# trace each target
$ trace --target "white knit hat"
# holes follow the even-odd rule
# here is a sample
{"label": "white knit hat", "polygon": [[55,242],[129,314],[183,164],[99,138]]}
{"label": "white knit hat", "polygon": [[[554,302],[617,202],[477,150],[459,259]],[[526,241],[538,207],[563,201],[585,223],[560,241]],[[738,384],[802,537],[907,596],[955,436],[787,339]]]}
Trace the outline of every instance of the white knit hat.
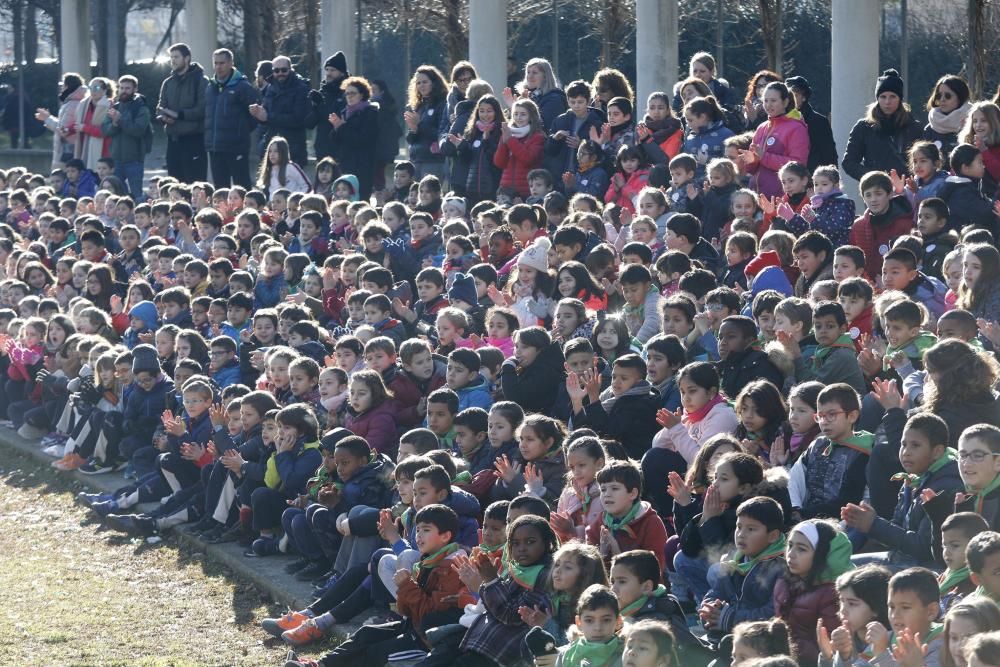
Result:
{"label": "white knit hat", "polygon": [[551,241],[546,237],[540,237],[533,242],[529,247],[522,251],[517,260],[517,266],[526,265],[542,272],[547,272],[549,267],[548,257],[548,253],[551,247]]}

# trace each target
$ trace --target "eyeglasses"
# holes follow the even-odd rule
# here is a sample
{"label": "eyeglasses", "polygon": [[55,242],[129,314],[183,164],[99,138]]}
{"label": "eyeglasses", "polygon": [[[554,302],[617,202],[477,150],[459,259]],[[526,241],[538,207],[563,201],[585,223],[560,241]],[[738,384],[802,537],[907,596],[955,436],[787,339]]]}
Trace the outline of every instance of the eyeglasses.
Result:
{"label": "eyeglasses", "polygon": [[846,414],[846,411],[840,410],[835,411],[821,412],[817,412],[814,416],[815,422],[827,422],[835,420],[838,416],[842,414]]}
{"label": "eyeglasses", "polygon": [[360,96],[360,93],[356,91],[352,90],[345,90],[345,93],[344,93],[346,97],[353,97]]}
{"label": "eyeglasses", "polygon": [[989,457],[994,457],[1000,455],[995,453],[980,450],[970,451],[971,452],[962,451],[958,451],[957,455],[959,460],[962,461],[970,460],[974,463],[981,463]]}
{"label": "eyeglasses", "polygon": [[465,84],[470,83],[473,79],[473,77],[469,76],[464,76],[455,79],[456,84],[457,83],[461,83]]}
{"label": "eyeglasses", "polygon": [[290,72],[290,68],[272,68],[272,72],[275,73],[285,73]]}

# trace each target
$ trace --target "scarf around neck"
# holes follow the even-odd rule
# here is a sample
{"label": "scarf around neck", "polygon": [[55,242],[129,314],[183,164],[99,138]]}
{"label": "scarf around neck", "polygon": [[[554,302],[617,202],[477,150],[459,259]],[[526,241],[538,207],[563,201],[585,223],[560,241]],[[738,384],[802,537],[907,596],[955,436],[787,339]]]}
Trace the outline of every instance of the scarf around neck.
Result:
{"label": "scarf around neck", "polygon": [[371,106],[371,102],[368,100],[363,100],[357,103],[346,105],[344,116],[345,120],[349,118],[353,115],[361,112]]}
{"label": "scarf around neck", "polygon": [[591,642],[583,638],[579,638],[570,644],[563,655],[562,664],[569,665],[589,665],[593,667],[605,667],[610,664],[613,659],[621,655],[624,644],[620,638],[615,636],[606,642]]}
{"label": "scarf around neck", "polygon": [[622,518],[617,519],[609,512],[605,510],[603,514],[603,524],[612,534],[618,531],[624,531],[634,538],[635,534],[629,524],[636,520],[640,512],[642,505],[641,501],[637,500]]}
{"label": "scarf around neck", "polygon": [[512,580],[520,586],[528,590],[533,590],[541,573],[545,568],[545,564],[538,564],[527,566],[522,566],[512,559],[504,559],[507,566],[507,571]]}
{"label": "scarf around neck", "polygon": [[714,407],[719,404],[725,402],[721,395],[717,393],[713,399],[700,408],[694,411],[685,411],[685,420],[689,423],[696,424],[703,420]]}
{"label": "scarf around neck", "polygon": [[841,446],[856,450],[866,455],[870,455],[871,453],[874,441],[874,434],[866,431],[859,431],[839,442],[831,440],[822,453],[823,456],[830,456],[835,446]]}
{"label": "scarf around neck", "polygon": [[418,562],[413,565],[412,571],[415,578],[419,577],[424,570],[428,571],[432,570],[442,563],[450,555],[454,553],[458,550],[458,543],[450,543],[431,554],[421,556]]}
{"label": "scarf around neck", "polygon": [[973,491],[967,487],[967,491],[963,498],[956,499],[956,502],[960,502],[964,503],[970,499],[975,499],[975,505],[974,512],[981,514],[986,496],[987,496],[1000,487],[1000,475],[998,475],[986,488],[979,492]]}
{"label": "scarf around neck", "polygon": [[943,595],[954,588],[960,585],[965,581],[969,579],[971,573],[969,567],[966,566],[957,570],[947,570],[938,577],[939,589],[940,594]]}
{"label": "scarf around neck", "polygon": [[496,124],[492,122],[488,123],[481,121],[477,120],[475,124],[478,130],[485,134],[493,130]]}
{"label": "scarf around neck", "polygon": [[928,113],[928,121],[932,129],[941,134],[957,134],[962,128],[971,109],[971,103],[967,101],[966,103],[959,107],[948,113],[944,113],[937,107],[933,107]]}
{"label": "scarf around neck", "polygon": [[509,129],[511,136],[515,138],[522,139],[526,137],[530,134],[531,130],[531,124],[521,127],[509,125]]}
{"label": "scarf around neck", "polygon": [[755,556],[744,561],[745,556],[738,550],[734,552],[732,558],[724,561],[726,565],[740,573],[741,575],[746,576],[758,563],[782,557],[784,554],[786,543],[785,535],[781,535],[778,540],[768,545],[765,549]]}
{"label": "scarf around neck", "polygon": [[917,489],[921,487],[928,477],[936,472],[946,465],[952,462],[957,462],[957,451],[949,447],[942,456],[933,461],[926,472],[921,475],[910,473],[897,473],[891,476],[891,481],[903,481],[905,485],[912,489]]}
{"label": "scarf around neck", "polygon": [[661,584],[648,595],[641,596],[621,610],[620,615],[624,618],[631,617],[641,609],[647,603],[650,598],[657,598],[661,597],[667,593],[665,586]]}
{"label": "scarf around neck", "polygon": [[830,346],[822,345],[818,345],[813,356],[813,366],[818,369],[829,355],[837,348],[848,348],[853,351],[855,348],[854,342],[849,333],[842,333]]}
{"label": "scarf around neck", "polygon": [[614,396],[611,387],[609,387],[600,393],[600,401],[605,411],[609,414],[619,399],[631,396],[644,396],[648,394],[651,386],[647,380],[640,380],[620,396]]}

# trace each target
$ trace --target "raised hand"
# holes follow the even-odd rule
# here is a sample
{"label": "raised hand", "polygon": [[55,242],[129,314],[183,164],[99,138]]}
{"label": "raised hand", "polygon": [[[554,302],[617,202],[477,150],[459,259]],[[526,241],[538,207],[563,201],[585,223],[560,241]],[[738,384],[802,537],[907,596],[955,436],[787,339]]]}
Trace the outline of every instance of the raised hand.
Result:
{"label": "raised hand", "polygon": [[227,409],[220,403],[213,403],[208,410],[211,422],[215,426],[225,426],[228,420]]}
{"label": "raised hand", "polygon": [[848,661],[854,653],[853,636],[848,621],[845,619],[842,624],[833,630],[830,636],[832,647],[844,661]]}
{"label": "raised hand", "polygon": [[981,333],[996,347],[1000,346],[1000,323],[989,321],[983,318],[977,318],[977,324]]}
{"label": "raised hand", "polygon": [[903,400],[897,389],[897,385],[896,380],[875,379],[872,383],[872,394],[881,405],[887,411],[893,408],[898,408],[902,407]]}
{"label": "raised hand", "polygon": [[773,465],[783,466],[787,464],[790,454],[786,445],[784,435],[780,435],[775,438],[770,449],[768,458]]}
{"label": "raised hand", "polygon": [[866,642],[870,645],[875,656],[878,656],[888,648],[890,639],[889,631],[878,621],[872,621],[866,627]]}
{"label": "raised hand", "polygon": [[865,533],[870,531],[876,517],[876,511],[867,503],[863,501],[859,504],[849,503],[841,509],[841,519],[850,527]]}
{"label": "raised hand", "polygon": [[675,471],[668,472],[668,487],[667,491],[677,504],[684,506],[690,504],[692,497],[691,491],[681,476]]}
{"label": "raised hand", "polygon": [[528,462],[524,469],[525,484],[528,490],[539,495],[544,494],[544,479],[542,474],[534,464]]}
{"label": "raised hand", "polygon": [[791,206],[786,202],[781,202],[777,208],[777,215],[787,221],[792,219],[795,215],[795,213]]}
{"label": "raised hand", "polygon": [[110,297],[110,309],[112,315],[117,315],[123,312],[123,303],[122,299],[119,295],[115,294]]}
{"label": "raised hand", "polygon": [[721,499],[720,493],[715,484],[711,484],[705,493],[701,523],[703,524],[709,519],[719,516],[723,513],[725,506]]}
{"label": "raised hand", "polygon": [[457,555],[452,560],[452,567],[457,573],[460,579],[472,593],[478,591],[483,582],[478,569],[469,557],[464,555]]}
{"label": "raised hand", "polygon": [[800,209],[799,215],[805,220],[810,223],[816,219],[816,213],[814,209],[811,204],[805,204],[801,210]]}
{"label": "raised hand", "polygon": [[602,525],[600,530],[599,547],[602,556],[613,556],[618,555],[621,551],[620,545],[614,537],[612,533],[606,526]]}
{"label": "raised hand", "polygon": [[925,663],[925,659],[927,648],[922,645],[919,633],[911,633],[907,628],[900,633],[896,635],[896,644],[892,650],[892,655],[894,660],[903,667],[923,667]]}
{"label": "raised hand", "polygon": [[193,443],[187,442],[182,444],[180,449],[181,455],[184,459],[193,462],[198,460],[205,454],[205,446],[199,443]]}
{"label": "raised hand", "polygon": [[512,463],[505,453],[494,462],[495,472],[494,474],[509,485],[521,471],[521,464],[516,461]]}
{"label": "raised hand", "polygon": [[523,605],[518,608],[518,613],[524,623],[533,627],[543,627],[551,617],[550,613],[536,605],[529,607]]}
{"label": "raised hand", "polygon": [[587,388],[583,385],[582,378],[576,373],[569,370],[566,380],[566,388],[571,402],[577,401],[581,402],[587,395]]}
{"label": "raised hand", "polygon": [[762,211],[766,215],[772,215],[776,213],[776,199],[761,193],[758,198],[758,202]]}
{"label": "raised hand", "polygon": [[656,414],[656,422],[662,427],[668,429],[680,423],[683,413],[681,408],[679,408],[673,412],[670,411],[665,408],[660,408]]}
{"label": "raised hand", "polygon": [[775,330],[775,339],[785,350],[791,357],[796,358],[802,356],[801,348],[799,342],[788,332],[784,330]]}
{"label": "raised hand", "polygon": [[571,536],[575,535],[575,525],[569,517],[569,516],[561,512],[551,512],[549,521],[550,525],[557,534],[561,536]]}
{"label": "raised hand", "polygon": [[818,618],[816,627],[817,643],[820,654],[826,662],[832,661],[834,649],[830,636],[824,625],[822,618]]}
{"label": "raised hand", "polygon": [[894,194],[902,194],[906,185],[904,177],[899,175],[896,169],[891,169],[888,174],[893,187]]}

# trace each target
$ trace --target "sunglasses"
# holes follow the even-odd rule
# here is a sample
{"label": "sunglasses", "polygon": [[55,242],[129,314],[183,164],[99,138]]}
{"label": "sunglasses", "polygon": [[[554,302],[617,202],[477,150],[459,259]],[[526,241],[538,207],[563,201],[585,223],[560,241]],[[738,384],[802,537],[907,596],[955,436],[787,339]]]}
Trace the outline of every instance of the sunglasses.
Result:
{"label": "sunglasses", "polygon": [[286,73],[290,71],[290,68],[273,68],[272,71],[274,73]]}
{"label": "sunglasses", "polygon": [[939,93],[939,98],[944,99],[951,99],[956,96],[953,93],[949,92],[943,92]]}

